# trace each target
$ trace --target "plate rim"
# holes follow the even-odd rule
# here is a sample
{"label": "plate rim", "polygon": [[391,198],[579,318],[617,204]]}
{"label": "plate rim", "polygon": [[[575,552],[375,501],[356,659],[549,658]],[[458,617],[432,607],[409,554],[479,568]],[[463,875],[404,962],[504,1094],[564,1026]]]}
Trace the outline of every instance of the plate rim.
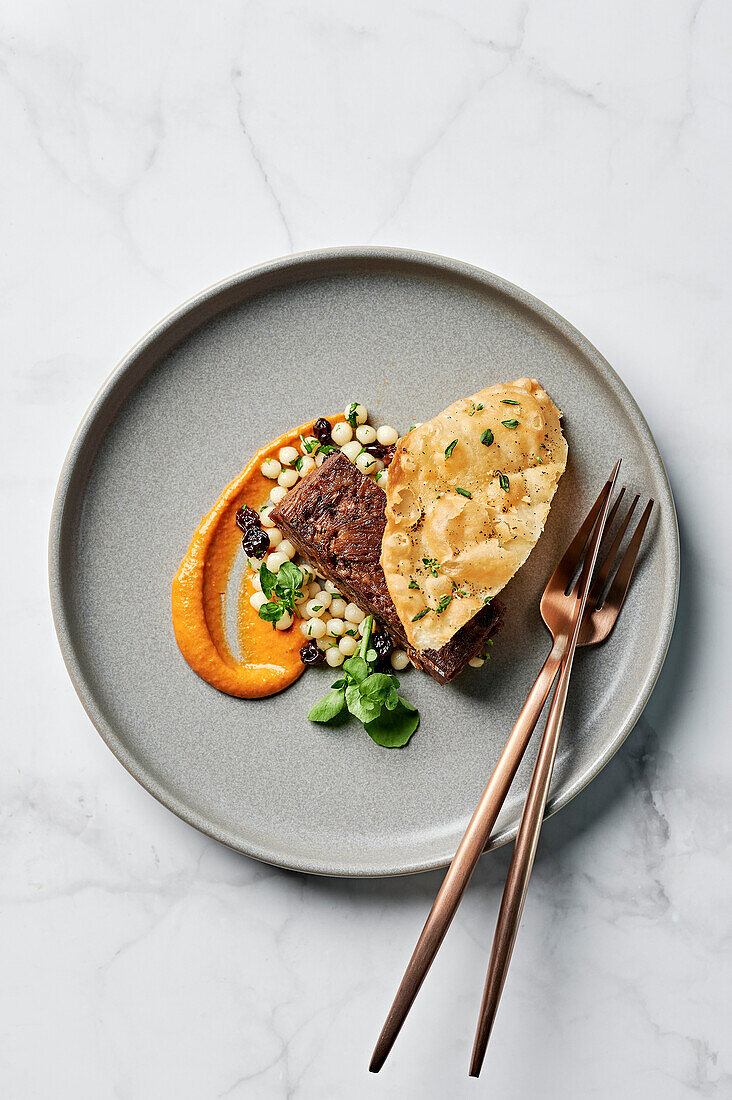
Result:
{"label": "plate rim", "polygon": [[[598,349],[574,326],[548,304],[508,280],[479,266],[435,253],[391,246],[353,245],[301,251],[256,264],[212,284],[185,300],[150,328],[121,359],[96,392],[75,431],[62,466],[52,505],[48,547],[49,588],[53,621],[65,666],[76,692],[90,720],[114,756],[147,792],[181,819],[213,839],[252,858],[285,869],[332,877],[357,878],[385,878],[447,867],[453,854],[370,869],[351,869],[336,860],[294,858],[265,845],[252,843],[245,845],[186,804],[174,792],[148,772],[102,715],[74,646],[65,603],[62,576],[62,552],[67,503],[79,477],[84,484],[87,471],[78,465],[99,418],[105,414],[118,384],[123,381],[143,353],[173,327],[236,287],[311,264],[325,268],[336,262],[396,262],[426,268],[434,273],[449,274],[479,283],[505,295],[544,320],[584,353],[603,377],[629,404],[645,442],[656,456],[669,503],[672,544],[673,591],[665,595],[670,606],[663,633],[646,676],[625,719],[605,751],[558,796],[548,804],[547,817],[563,808],[593,780],[622,746],[642,714],[663,667],[675,626],[680,580],[680,549],[678,523],[673,493],[660,451],[643,413],[624,382]],[[518,821],[492,838],[487,852],[515,838]],[[311,278],[323,278],[333,273],[325,270],[320,274],[313,272]]]}

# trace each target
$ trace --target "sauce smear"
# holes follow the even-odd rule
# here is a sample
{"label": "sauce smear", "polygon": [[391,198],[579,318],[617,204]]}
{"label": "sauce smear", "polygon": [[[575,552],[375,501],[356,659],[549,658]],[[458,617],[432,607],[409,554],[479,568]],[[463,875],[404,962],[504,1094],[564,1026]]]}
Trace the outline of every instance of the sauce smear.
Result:
{"label": "sauce smear", "polygon": [[[257,698],[275,694],[293,683],[306,670],[298,654],[305,641],[296,621],[290,629],[281,632],[260,618],[248,601],[254,590],[245,574],[238,597],[238,640],[242,660],[236,660],[226,639],[224,602],[230,572],[241,547],[241,533],[235,523],[236,510],[246,504],[257,510],[267,499],[274,483],[261,474],[261,464],[266,458],[275,457],[282,447],[293,446],[299,449],[300,436],[312,435],[313,420],[279,437],[258,451],[240,475],[225,490],[195,531],[191,544],[174,578],[172,588],[172,616],[176,641],[186,661],[198,675],[222,692],[241,698]],[[344,419],[342,414],[328,419],[334,424]]]}

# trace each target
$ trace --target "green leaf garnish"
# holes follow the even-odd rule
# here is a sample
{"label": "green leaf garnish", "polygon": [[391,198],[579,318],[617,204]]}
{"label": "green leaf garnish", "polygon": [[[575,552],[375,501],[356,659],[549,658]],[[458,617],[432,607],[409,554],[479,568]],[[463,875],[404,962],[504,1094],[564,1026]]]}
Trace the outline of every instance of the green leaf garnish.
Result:
{"label": "green leaf garnish", "polygon": [[519,422],[515,419],[508,419],[501,422],[504,426],[510,429],[516,429]]}
{"label": "green leaf garnish", "polygon": [[296,589],[301,588],[303,583],[303,575],[299,568],[289,561],[283,563],[277,574],[277,587]]}
{"label": "green leaf garnish", "polygon": [[356,416],[358,405],[356,401],[349,406],[346,418],[355,433],[357,426],[357,420]]}
{"label": "green leaf garnish", "polygon": [[260,618],[265,621],[275,623],[281,618],[285,611],[285,609],[280,601],[270,601],[261,606],[258,613]]}
{"label": "green leaf garnish", "polygon": [[502,398],[501,403],[509,405],[519,406],[521,402],[513,400],[509,399],[503,399]]}
{"label": "green leaf garnish", "polygon": [[434,610],[438,614],[443,613],[449,605],[452,600],[453,596],[452,591],[448,594],[442,596],[438,604]]}
{"label": "green leaf garnish", "polygon": [[478,404],[476,407],[477,411],[481,411],[484,409],[484,405],[482,404]]}
{"label": "green leaf garnish", "polygon": [[372,673],[360,686],[360,692],[363,699],[381,705],[385,705],[389,709],[394,709],[398,701],[397,689],[400,684],[396,676],[384,673]]}
{"label": "green leaf garnish", "polygon": [[377,717],[381,709],[381,703],[369,699],[364,697],[358,684],[352,683],[345,690],[345,695],[346,705],[350,713],[359,720],[364,723],[371,721]]}
{"label": "green leaf garnish", "polygon": [[273,573],[263,561],[259,573],[262,590],[269,601],[259,609],[259,616],[262,620],[277,623],[286,612],[293,612],[296,599],[302,596],[302,588],[304,581],[303,573],[289,561],[282,564],[277,574]]}
{"label": "green leaf garnish", "polygon": [[480,439],[481,443],[486,446],[490,446],[494,441],[494,436],[491,430],[488,427],[481,435]]}
{"label": "green leaf garnish", "polygon": [[438,577],[438,564],[436,558],[423,558],[422,563],[427,571],[434,577]]}
{"label": "green leaf garnish", "polygon": [[501,489],[508,492],[510,488],[509,477],[502,473],[499,473],[499,484]]}
{"label": "green leaf garnish", "polygon": [[452,454],[458,442],[458,439],[454,439],[447,447],[444,453],[446,458],[449,458]]}
{"label": "green leaf garnish", "polygon": [[462,487],[456,486],[455,491],[459,494],[469,499],[472,499],[472,493]]}
{"label": "green leaf garnish", "polygon": [[348,678],[357,683],[363,682],[369,674],[369,667],[367,661],[361,656],[357,654],[345,661],[342,667]]}
{"label": "green leaf garnish", "polygon": [[408,585],[408,588],[411,589],[419,590],[420,586],[419,585],[415,580],[411,580]]}
{"label": "green leaf garnish", "polygon": [[277,579],[276,574],[271,571],[263,561],[259,573],[260,580],[263,592],[269,601],[274,591]]}
{"label": "green leaf garnish", "polygon": [[386,709],[381,711],[380,715],[375,719],[366,723],[365,728],[370,737],[381,746],[391,748],[404,747],[419,726],[419,715],[415,708],[405,700],[399,697],[397,706],[393,710]]}
{"label": "green leaf garnish", "polygon": [[376,652],[370,645],[374,622],[373,616],[367,616],[358,653],[345,661],[342,667],[344,676],[333,683],[332,690],[310,709],[307,716],[313,722],[341,724],[340,716],[352,715],[361,721],[375,742],[385,747],[399,747],[407,743],[419,724],[419,714],[412,705],[398,695],[399,678],[392,674],[373,672],[372,666],[378,658]]}
{"label": "green leaf garnish", "polygon": [[414,616],[411,620],[412,622],[416,622],[423,618],[428,612],[430,608],[424,608]]}
{"label": "green leaf garnish", "polygon": [[345,691],[343,687],[332,690],[328,693],[308,711],[307,717],[310,721],[322,723],[328,722],[342,711],[345,705]]}

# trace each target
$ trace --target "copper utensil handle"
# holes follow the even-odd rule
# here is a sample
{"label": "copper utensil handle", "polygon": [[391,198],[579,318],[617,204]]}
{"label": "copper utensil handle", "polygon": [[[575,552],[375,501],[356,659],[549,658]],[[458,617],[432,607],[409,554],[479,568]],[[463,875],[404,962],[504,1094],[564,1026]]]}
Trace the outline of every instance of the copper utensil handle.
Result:
{"label": "copper utensil handle", "polygon": [[450,925],[500,811],[557,674],[566,648],[567,639],[563,638],[560,644],[554,645],[531,690],[478,804],[442,883],[408,965],[372,1055],[370,1070],[375,1073],[381,1068],[398,1034]]}
{"label": "copper utensil handle", "polygon": [[565,707],[570,677],[590,585],[610,507],[610,502],[620,463],[618,463],[605,490],[605,499],[588,548],[566,636],[556,640],[555,647],[563,650],[561,670],[528,791],[500,907],[470,1065],[470,1076],[479,1076],[516,938],[542,825]]}
{"label": "copper utensil handle", "polygon": [[564,711],[571,664],[571,658],[564,663],[532,776],[500,907],[471,1060],[470,1075],[477,1077],[480,1071],[505,981],[521,917],[544,816]]}

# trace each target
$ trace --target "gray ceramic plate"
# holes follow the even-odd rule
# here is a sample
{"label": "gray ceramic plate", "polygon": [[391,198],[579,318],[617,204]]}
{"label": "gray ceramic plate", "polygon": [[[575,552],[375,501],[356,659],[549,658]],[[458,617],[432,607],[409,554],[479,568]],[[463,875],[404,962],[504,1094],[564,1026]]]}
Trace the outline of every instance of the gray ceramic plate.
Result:
{"label": "gray ceramic plate", "polygon": [[[552,811],[566,804],[607,762],[635,724],[658,676],[672,632],[678,584],[678,542],[673,500],[660,457],[638,405],[604,359],[572,326],[527,293],[486,272],[440,257],[391,249],[349,248],[289,257],[234,277],[204,292],[163,321],[132,350],[99,393],[73,441],[57,491],[50,540],[51,595],[60,643],[72,680],[95,726],[122,763],[159,800],[195,827],[254,857],[300,870],[337,875],[388,875],[431,868],[448,863],[548,647],[536,604],[545,579],[618,455],[629,487],[659,501],[629,603],[608,643],[577,658],[550,799]],[[426,421],[459,396],[521,375],[538,376],[564,412],[571,455],[543,536],[528,563],[505,591],[508,617],[490,663],[444,688],[414,670],[404,674],[404,691],[420,708],[423,724],[405,750],[378,748],[357,724],[335,731],[307,723],[307,708],[329,687],[332,670],[313,670],[278,698],[242,701],[218,693],[188,669],[173,640],[170,611],[170,582],[201,516],[259,446],[293,425],[361,399],[376,418],[405,430],[413,420]],[[530,752],[498,821],[492,841],[495,846],[514,835],[533,757]]]}

